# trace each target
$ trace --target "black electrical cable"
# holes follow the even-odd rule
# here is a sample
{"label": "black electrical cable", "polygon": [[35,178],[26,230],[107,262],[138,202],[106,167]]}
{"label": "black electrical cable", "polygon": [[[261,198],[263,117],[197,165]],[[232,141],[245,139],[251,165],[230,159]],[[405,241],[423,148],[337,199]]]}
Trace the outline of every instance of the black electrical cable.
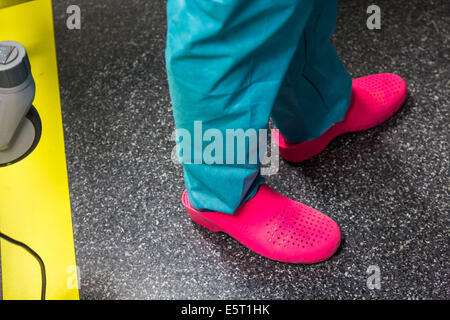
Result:
{"label": "black electrical cable", "polygon": [[41,295],[41,300],[45,300],[46,292],[46,276],[45,265],[42,259],[35,251],[25,244],[10,237],[0,232],[0,238],[1,238],[11,243],[21,247],[30,253],[39,263],[41,271],[42,282]]}

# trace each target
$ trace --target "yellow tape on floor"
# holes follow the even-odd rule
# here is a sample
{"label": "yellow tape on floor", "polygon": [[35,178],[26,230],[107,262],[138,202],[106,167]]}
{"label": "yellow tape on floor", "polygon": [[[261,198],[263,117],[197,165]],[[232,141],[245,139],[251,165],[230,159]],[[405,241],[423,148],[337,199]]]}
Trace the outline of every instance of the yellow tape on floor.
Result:
{"label": "yellow tape on floor", "polygon": [[[73,237],[62,124],[53,27],[51,0],[37,0],[0,9],[0,40],[14,40],[22,43],[27,50],[36,84],[36,97],[33,104],[40,114],[43,128],[41,140],[37,147],[27,158],[13,165],[0,168],[0,230],[10,236],[27,244],[41,256],[45,263],[47,274],[47,299],[78,299],[76,264]],[[1,245],[3,299],[40,299],[41,280],[39,265],[35,259],[24,250],[2,240]],[[7,3],[12,1],[1,1]]]}
{"label": "yellow tape on floor", "polygon": [[19,4],[26,2],[34,1],[32,0],[0,0],[0,9]]}

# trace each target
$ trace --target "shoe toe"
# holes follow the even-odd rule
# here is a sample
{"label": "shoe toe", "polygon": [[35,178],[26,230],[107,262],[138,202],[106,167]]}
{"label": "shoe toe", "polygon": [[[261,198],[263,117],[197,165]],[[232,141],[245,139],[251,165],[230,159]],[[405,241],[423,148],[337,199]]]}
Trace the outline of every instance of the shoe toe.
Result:
{"label": "shoe toe", "polygon": [[389,73],[385,73],[381,74],[377,74],[360,78],[354,80],[354,88],[359,91],[359,95],[364,99],[366,106],[370,109],[373,114],[378,114],[381,116],[394,113],[402,104],[406,98],[407,90],[405,81],[397,75]]}
{"label": "shoe toe", "polygon": [[293,202],[288,206],[281,209],[278,212],[267,225],[267,234],[270,242],[276,253],[276,260],[294,263],[316,263],[327,259],[332,256],[339,246],[341,235],[339,227],[332,219],[316,210],[307,206],[297,202]]}

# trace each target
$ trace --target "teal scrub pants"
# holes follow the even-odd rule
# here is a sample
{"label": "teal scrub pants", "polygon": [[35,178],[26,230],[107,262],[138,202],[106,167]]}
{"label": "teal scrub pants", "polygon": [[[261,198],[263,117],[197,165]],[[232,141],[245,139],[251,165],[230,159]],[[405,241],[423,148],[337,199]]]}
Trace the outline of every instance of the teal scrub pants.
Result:
{"label": "teal scrub pants", "polygon": [[[201,134],[210,129],[214,129],[226,135],[226,129],[266,129],[270,116],[284,138],[292,144],[317,138],[335,123],[343,119],[350,102],[351,90],[351,79],[339,59],[330,41],[336,22],[337,0],[168,0],[167,7],[168,23],[166,57],[167,73],[176,129],[192,134],[188,142],[193,152],[179,149],[189,201],[197,210],[222,212],[231,214],[256,193],[258,186],[265,180],[260,176],[260,163],[228,163],[221,161],[210,163],[194,160],[201,159],[207,144],[194,144],[195,139],[202,139]],[[197,129],[194,122],[201,123],[202,132]],[[185,138],[177,137],[177,144],[181,144]],[[222,155],[225,159],[228,149]]]}

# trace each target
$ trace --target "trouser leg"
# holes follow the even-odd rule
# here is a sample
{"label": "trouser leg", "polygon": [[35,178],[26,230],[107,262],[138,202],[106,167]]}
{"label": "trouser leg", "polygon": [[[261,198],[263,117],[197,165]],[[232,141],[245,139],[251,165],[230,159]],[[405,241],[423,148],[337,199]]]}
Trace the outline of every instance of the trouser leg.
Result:
{"label": "trouser leg", "polygon": [[266,126],[274,103],[289,66],[304,33],[304,29],[312,10],[314,0],[300,0],[254,1],[232,0],[215,1],[207,0],[169,0],[167,6],[168,26],[166,56],[167,72],[176,128],[190,133],[192,137],[190,143],[193,151],[191,155],[182,159],[186,187],[190,203],[197,209],[233,213],[246,200],[254,195],[258,187],[263,181],[259,173],[259,164],[220,164],[192,163],[195,158],[201,158],[208,143],[199,146],[194,144],[195,121],[202,121],[202,133],[210,129],[217,129],[225,138],[227,129],[258,130]]}
{"label": "trouser leg", "polygon": [[297,143],[317,138],[335,123],[343,120],[350,102],[352,81],[342,64],[330,40],[335,27],[337,11],[337,0],[316,0],[310,17],[305,28],[278,95],[272,113],[273,120],[285,140],[290,143]]}

